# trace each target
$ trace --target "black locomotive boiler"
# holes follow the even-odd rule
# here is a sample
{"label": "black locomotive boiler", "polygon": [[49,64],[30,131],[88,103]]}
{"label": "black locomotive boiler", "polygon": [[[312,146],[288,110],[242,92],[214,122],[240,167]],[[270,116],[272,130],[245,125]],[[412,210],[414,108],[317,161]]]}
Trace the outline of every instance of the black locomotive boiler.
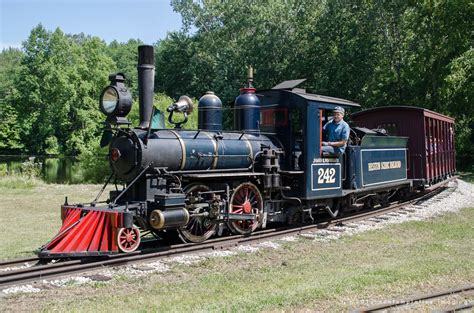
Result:
{"label": "black locomotive boiler", "polygon": [[272,223],[293,223],[314,220],[317,212],[324,212],[334,217],[345,208],[371,206],[388,202],[424,187],[426,180],[407,178],[407,137],[397,137],[360,127],[352,127],[350,142],[344,154],[339,156],[322,155],[321,145],[323,138],[322,126],[329,120],[334,107],[341,106],[347,109],[358,109],[359,105],[351,101],[307,93],[302,89],[296,87],[305,80],[286,81],[269,90],[255,90],[250,69],[247,82],[234,103],[234,131],[222,130],[222,103],[214,93],[208,92],[198,101],[198,130],[185,130],[181,128],[193,110],[193,102],[185,95],[168,107],[169,120],[176,128],[168,129],[154,125],[160,116],[153,108],[154,73],[153,46],[140,46],[138,59],[140,124],[132,128],[126,117],[131,108],[132,98],[121,73],[110,75],[111,84],[102,91],[99,108],[107,115],[106,126],[101,144],[108,147],[111,174],[107,182],[123,182],[125,187],[111,191],[107,203],[71,204],[65,203],[61,208],[62,226],[58,234],[38,252],[41,257],[67,257],[100,255],[133,251],[139,247],[141,235],[149,232],[162,239],[177,237],[186,242],[202,242],[215,235],[230,233],[247,235]]}

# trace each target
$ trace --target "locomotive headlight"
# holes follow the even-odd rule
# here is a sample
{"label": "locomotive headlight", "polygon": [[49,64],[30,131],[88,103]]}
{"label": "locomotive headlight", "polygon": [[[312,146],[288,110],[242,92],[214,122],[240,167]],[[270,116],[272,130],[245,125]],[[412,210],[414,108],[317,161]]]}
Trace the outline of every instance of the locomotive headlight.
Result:
{"label": "locomotive headlight", "polygon": [[116,108],[118,104],[119,99],[118,94],[115,88],[111,86],[108,86],[103,92],[100,102],[101,109],[106,113],[109,114],[113,112]]}
{"label": "locomotive headlight", "polygon": [[111,84],[104,89],[100,97],[99,103],[99,107],[102,112],[106,115],[112,117],[124,117],[130,112],[132,104],[132,97],[128,89],[124,83],[125,79],[125,75],[121,73],[113,74],[108,77],[111,82]]}

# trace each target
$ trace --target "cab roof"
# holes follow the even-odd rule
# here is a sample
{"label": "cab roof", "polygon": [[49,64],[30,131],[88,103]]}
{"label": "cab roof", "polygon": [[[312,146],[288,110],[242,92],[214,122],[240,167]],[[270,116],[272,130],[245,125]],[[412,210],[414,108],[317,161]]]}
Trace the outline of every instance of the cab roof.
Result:
{"label": "cab roof", "polygon": [[290,91],[286,91],[297,95],[309,101],[325,102],[326,103],[336,104],[345,107],[352,107],[357,108],[361,106],[357,103],[349,100],[338,98],[320,95],[308,93],[303,92],[305,93]]}
{"label": "cab roof", "polygon": [[358,108],[361,106],[357,103],[349,100],[338,98],[321,95],[308,93],[303,88],[296,88],[307,80],[305,79],[298,79],[294,80],[289,80],[278,84],[269,90],[260,90],[257,92],[274,91],[279,91],[283,93],[288,93],[296,96],[302,98],[307,101],[313,101],[320,102],[337,105],[344,107],[351,108]]}

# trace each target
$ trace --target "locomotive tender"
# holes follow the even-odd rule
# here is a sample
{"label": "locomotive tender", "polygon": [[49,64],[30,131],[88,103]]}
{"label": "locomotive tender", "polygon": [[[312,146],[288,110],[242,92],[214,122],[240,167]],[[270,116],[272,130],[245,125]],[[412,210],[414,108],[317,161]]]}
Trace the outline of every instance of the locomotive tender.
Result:
{"label": "locomotive tender", "polygon": [[[110,75],[111,84],[101,94],[100,108],[107,116],[107,126],[101,143],[109,147],[109,159],[112,172],[109,181],[122,181],[125,188],[112,191],[106,204],[100,205],[96,200],[89,204],[64,204],[61,208],[62,226],[58,234],[38,252],[41,257],[69,257],[102,255],[121,252],[133,252],[139,245],[142,234],[148,232],[165,239],[176,236],[186,242],[202,242],[214,235],[220,235],[226,232],[246,235],[273,222],[290,224],[314,220],[318,212],[326,212],[334,218],[341,210],[351,207],[368,207],[389,202],[424,186],[424,179],[407,179],[407,137],[397,137],[360,127],[352,127],[349,145],[342,156],[322,155],[321,144],[323,140],[322,127],[330,118],[333,109],[338,105],[347,109],[359,109],[359,104],[346,100],[307,93],[296,87],[305,80],[286,81],[268,90],[255,91],[250,70],[247,85],[241,89],[234,106],[234,131],[222,130],[222,102],[210,91],[200,99],[198,108],[199,130],[184,130],[180,128],[192,110],[192,101],[185,95],[168,108],[170,122],[175,124],[175,129],[155,128],[153,102],[154,73],[153,46],[139,46],[139,86],[140,126],[132,128],[126,117],[130,110],[132,102],[123,74]],[[173,119],[182,115],[180,122]]]}

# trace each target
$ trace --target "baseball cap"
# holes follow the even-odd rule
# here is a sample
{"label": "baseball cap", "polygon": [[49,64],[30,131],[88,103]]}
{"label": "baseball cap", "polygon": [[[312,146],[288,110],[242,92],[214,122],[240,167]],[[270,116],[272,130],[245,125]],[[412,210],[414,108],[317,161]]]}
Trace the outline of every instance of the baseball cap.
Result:
{"label": "baseball cap", "polygon": [[345,112],[344,108],[340,107],[341,106],[336,106],[333,111],[333,113],[337,113],[338,112],[344,114]]}

